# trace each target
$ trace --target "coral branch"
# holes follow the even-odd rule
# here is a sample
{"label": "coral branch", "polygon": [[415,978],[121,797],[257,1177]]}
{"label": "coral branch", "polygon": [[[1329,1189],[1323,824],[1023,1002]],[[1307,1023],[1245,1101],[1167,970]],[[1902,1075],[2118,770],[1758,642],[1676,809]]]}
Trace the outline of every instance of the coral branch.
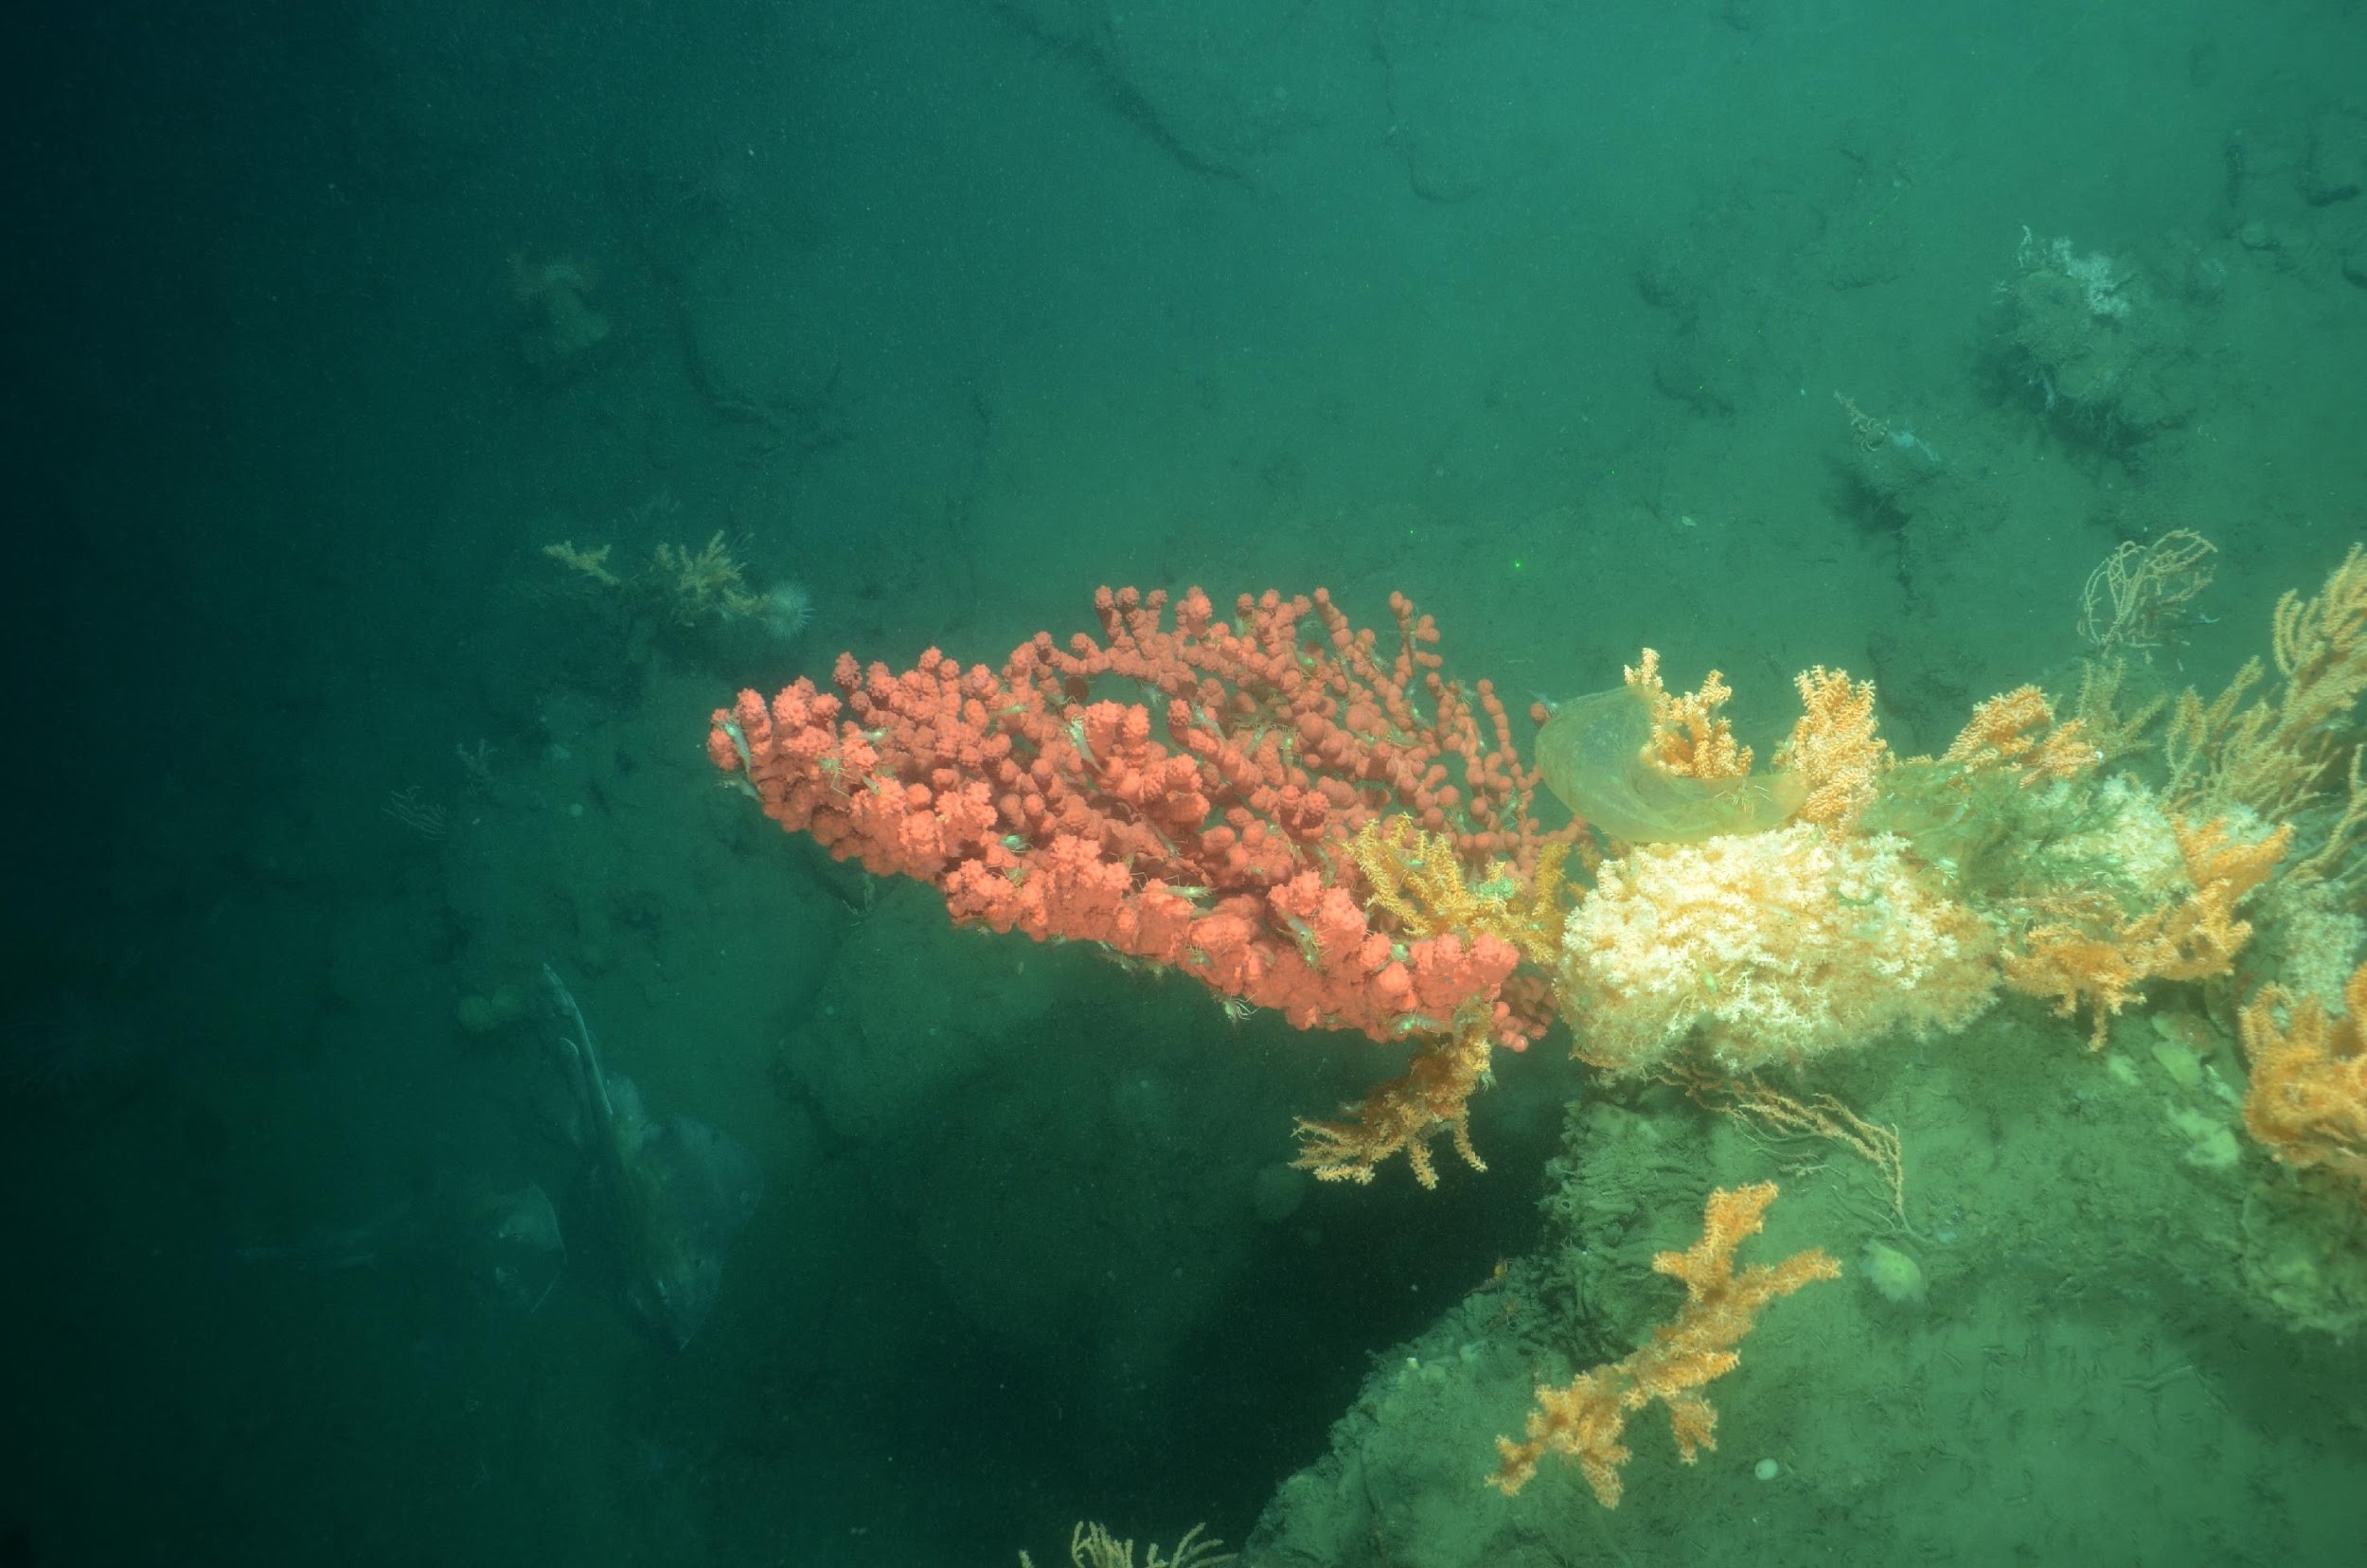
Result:
{"label": "coral branch", "polygon": [[2024,686],[1978,703],[1972,717],[1941,760],[1974,771],[2009,765],[2020,773],[2023,786],[2075,777],[2097,763],[2100,752],[2083,737],[2079,720],[2057,724],[2051,703],[2038,686]]}
{"label": "coral branch", "polygon": [[2192,615],[2187,607],[2216,577],[2216,544],[2192,530],[2178,527],[2146,542],[2124,541],[2091,575],[2083,588],[2078,631],[2100,661],[2112,660],[2124,650],[2148,650],[2179,640]]}
{"label": "coral branch", "polygon": [[1799,819],[1844,829],[1852,827],[1874,794],[1878,778],[1891,761],[1888,744],[1877,736],[1874,710],[1876,691],[1872,683],[1856,683],[1844,672],[1818,666],[1794,677],[1804,712],[1777,757],[1777,767],[1800,774],[1809,787],[1797,814]]}
{"label": "coral branch", "polygon": [[[1118,1541],[1101,1523],[1078,1521],[1074,1527],[1069,1551],[1072,1568],[1134,1568],[1132,1540]],[[1195,1524],[1178,1541],[1171,1556],[1163,1556],[1155,1541],[1148,1547],[1144,1568],[1214,1568],[1236,1560],[1235,1555],[1223,1552],[1220,1540],[1201,1538],[1203,1524]],[[1029,1555],[1023,1549],[1019,1554],[1021,1568],[1034,1568]]]}
{"label": "coral branch", "polygon": [[2224,821],[2195,826],[2174,817],[2172,827],[2192,890],[2132,918],[2117,916],[2110,900],[2092,894],[2068,893],[2033,905],[2057,917],[2031,926],[2002,956],[2005,982],[2025,993],[2056,999],[2057,1015],[2071,1017],[2084,997],[2093,1007],[2092,1048],[2105,1044],[2110,1021],[2149,979],[2192,980],[2225,975],[2251,934],[2251,923],[2235,918],[2235,905],[2267,879],[2293,839],[2291,824],[2250,843],[2233,839]]}
{"label": "coral branch", "polygon": [[2239,805],[2267,820],[2287,820],[2324,801],[2342,778],[2349,757],[2358,749],[2358,728],[2349,720],[2367,688],[2367,549],[2355,544],[2313,598],[2286,593],[2273,612],[2272,652],[2281,681],[2272,697],[2245,702],[2267,672],[2257,660],[2249,662],[2220,694],[2207,705],[2192,687],[2179,697],[2164,742],[2174,775],[2167,793],[2174,803],[2198,814],[2220,814]]}
{"label": "coral branch", "polygon": [[1779,1188],[1772,1182],[1710,1193],[1701,1238],[1684,1252],[1663,1252],[1653,1258],[1653,1270],[1683,1282],[1688,1296],[1674,1322],[1654,1330],[1648,1342],[1627,1358],[1582,1373],[1566,1387],[1539,1386],[1522,1442],[1498,1438],[1501,1467],[1488,1483],[1510,1497],[1528,1484],[1547,1452],[1558,1452],[1577,1463],[1600,1504],[1615,1508],[1624,1490],[1621,1468],[1631,1455],[1622,1441],[1628,1417],[1656,1399],[1667,1406],[1681,1461],[1693,1464],[1701,1449],[1715,1449],[1716,1411],[1700,1389],[1740,1364],[1735,1350],[1765,1305],[1815,1280],[1838,1278],[1841,1265],[1820,1248],[1798,1253],[1774,1265],[1753,1265],[1735,1275],[1732,1256],[1740,1243],[1758,1233]]}
{"label": "coral branch", "polygon": [[1753,757],[1752,748],[1735,742],[1730,723],[1718,711],[1733,694],[1718,670],[1711,669],[1698,692],[1670,696],[1660,678],[1658,651],[1644,648],[1637,667],[1624,668],[1625,685],[1649,706],[1653,735],[1646,752],[1654,766],[1669,775],[1709,779],[1748,776]]}
{"label": "coral branch", "polygon": [[2314,996],[2297,1000],[2280,986],[2267,986],[2242,1009],[2238,1019],[2251,1076],[2242,1111],[2248,1131],[2279,1160],[2295,1168],[2323,1167],[2367,1189],[2367,1041],[2362,1041],[2360,1020],[2367,1015],[2367,964],[2355,969],[2343,989],[2347,1017],[2332,1020]]}
{"label": "coral branch", "polygon": [[1783,1093],[1753,1076],[1721,1077],[1682,1065],[1664,1066],[1657,1076],[1685,1092],[1697,1104],[1726,1115],[1769,1139],[1820,1138],[1834,1144],[1872,1165],[1889,1188],[1894,1214],[1905,1221],[1903,1143],[1895,1126],[1867,1122],[1846,1104],[1830,1095],[1817,1094],[1804,1100]]}
{"label": "coral branch", "polygon": [[1468,1137],[1468,1098],[1485,1081],[1492,1055],[1486,1019],[1475,1019],[1452,1036],[1425,1038],[1405,1073],[1374,1090],[1339,1123],[1301,1119],[1296,1126],[1303,1147],[1292,1164],[1323,1180],[1369,1184],[1379,1165],[1392,1155],[1403,1153],[1419,1185],[1433,1189],[1438,1183],[1428,1141],[1443,1128],[1459,1156],[1476,1172],[1487,1169]]}
{"label": "coral branch", "polygon": [[[1550,846],[1530,808],[1535,777],[1521,767],[1504,708],[1484,681],[1470,696],[1439,675],[1435,625],[1395,597],[1396,652],[1352,626],[1326,596],[1240,597],[1233,624],[1219,623],[1205,594],[1187,593],[1167,625],[1166,595],[1103,589],[1096,598],[1104,637],[1036,635],[997,669],[961,667],[934,649],[902,673],[841,657],[831,696],[800,680],[767,703],[752,691],[715,715],[708,754],[720,768],[741,774],[771,817],[877,873],[912,876],[942,889],[953,918],[1036,937],[1095,940],[1131,957],[1181,969],[1223,994],[1281,1011],[1294,1025],[1357,1028],[1377,1039],[1457,1032],[1475,1016],[1508,1045],[1542,1032],[1542,1013],[1501,1000],[1520,953],[1490,932],[1405,927],[1367,910],[1347,843],[1383,816],[1408,818],[1448,861],[1533,873]],[[1094,683],[1110,679],[1152,689],[1165,708],[1092,698]]]}

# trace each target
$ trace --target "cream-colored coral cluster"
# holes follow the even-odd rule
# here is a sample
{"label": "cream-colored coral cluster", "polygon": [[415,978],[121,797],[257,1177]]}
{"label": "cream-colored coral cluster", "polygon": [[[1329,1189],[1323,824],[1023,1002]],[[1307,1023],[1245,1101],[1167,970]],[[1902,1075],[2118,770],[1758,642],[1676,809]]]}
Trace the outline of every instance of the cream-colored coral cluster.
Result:
{"label": "cream-colored coral cluster", "polygon": [[[2171,815],[2156,793],[2132,775],[2117,775],[2095,786],[2087,798],[2083,826],[2052,840],[2037,854],[2039,867],[2061,881],[2092,884],[2109,878],[2113,893],[2140,902],[2189,885]],[[2229,823],[2241,840],[2265,838],[2269,829],[2253,818],[2230,813]]]}
{"label": "cream-colored coral cluster", "polygon": [[1897,834],[1842,834],[1809,822],[1772,831],[1643,846],[1602,865],[1598,883],[1566,923],[1557,991],[1584,1060],[1620,1073],[1641,1072],[1664,1059],[1698,1029],[1709,1058],[1725,1070],[1739,1071],[1866,1042],[1897,1027],[1918,1034],[1961,1028],[1987,1005],[1996,988],[1995,937],[1984,921],[1917,864]]}

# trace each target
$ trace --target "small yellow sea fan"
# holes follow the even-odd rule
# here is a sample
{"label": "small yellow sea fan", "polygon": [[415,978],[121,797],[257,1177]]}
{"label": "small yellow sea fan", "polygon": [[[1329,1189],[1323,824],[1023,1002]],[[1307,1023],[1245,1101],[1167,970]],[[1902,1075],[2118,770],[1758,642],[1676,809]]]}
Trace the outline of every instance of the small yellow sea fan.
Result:
{"label": "small yellow sea fan", "polygon": [[1733,695],[1718,670],[1711,669],[1698,692],[1670,696],[1660,678],[1658,651],[1646,648],[1637,666],[1624,668],[1625,684],[1651,709],[1652,734],[1646,755],[1658,769],[1668,775],[1706,779],[1745,777],[1750,774],[1753,756],[1751,747],[1735,742],[1730,723],[1718,711]]}
{"label": "small yellow sea fan", "polygon": [[1868,1042],[1899,1026],[1919,1034],[1961,1028],[1987,1006],[1997,982],[1991,930],[1909,855],[1906,841],[1894,834],[1851,835],[1802,822],[1774,831],[1641,846],[1601,866],[1597,885],[1567,920],[1557,993],[1583,1060],[1621,1073],[1640,1072],[1669,1055],[1696,1032],[1718,1067],[1736,1072]]}
{"label": "small yellow sea fan", "polygon": [[1878,777],[1892,763],[1888,744],[1877,736],[1874,713],[1875,688],[1870,683],[1855,683],[1843,672],[1820,666],[1794,678],[1804,709],[1777,760],[1779,767],[1800,774],[1809,788],[1798,813],[1800,820],[1840,828],[1851,828],[1874,793]]}

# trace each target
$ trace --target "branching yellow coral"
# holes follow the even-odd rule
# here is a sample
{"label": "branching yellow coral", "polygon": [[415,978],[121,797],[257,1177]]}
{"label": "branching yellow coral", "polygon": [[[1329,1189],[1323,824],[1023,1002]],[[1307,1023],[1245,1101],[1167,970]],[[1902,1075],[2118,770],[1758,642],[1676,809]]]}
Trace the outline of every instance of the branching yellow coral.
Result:
{"label": "branching yellow coral", "polygon": [[[1365,904],[1390,918],[1397,936],[1415,940],[1450,933],[1464,939],[1489,934],[1512,943],[1528,960],[1545,966],[1558,955],[1569,888],[1563,871],[1572,846],[1566,841],[1547,842],[1539,851],[1535,868],[1523,882],[1508,861],[1491,863],[1482,882],[1471,884],[1449,837],[1422,830],[1410,817],[1399,815],[1365,824],[1347,844],[1346,852],[1366,883]],[[1341,1121],[1300,1120],[1297,1129],[1303,1147],[1293,1163],[1323,1180],[1369,1183],[1381,1162],[1403,1152],[1419,1185],[1434,1188],[1437,1179],[1428,1142],[1443,1129],[1462,1159],[1475,1170],[1487,1169],[1469,1140],[1468,1099],[1486,1079],[1498,1024],[1492,1013],[1459,1018],[1450,1031],[1420,1040],[1406,1072],[1365,1096]]]}
{"label": "branching yellow coral", "polygon": [[1576,1462],[1601,1505],[1617,1507],[1624,1488],[1621,1468],[1631,1455],[1622,1440],[1628,1417],[1656,1399],[1666,1404],[1681,1460],[1693,1464],[1701,1449],[1715,1449],[1716,1411],[1700,1389],[1740,1363],[1735,1347],[1750,1331],[1761,1308],[1812,1281],[1839,1277],[1840,1264],[1821,1249],[1805,1250],[1774,1265],[1753,1265],[1735,1275],[1732,1256],[1740,1243],[1762,1230],[1765,1211],[1779,1194],[1773,1182],[1710,1193],[1701,1238],[1684,1252],[1663,1252],[1653,1258],[1652,1268],[1683,1283],[1688,1296],[1674,1322],[1654,1330],[1647,1344],[1628,1357],[1581,1374],[1566,1387],[1539,1386],[1522,1442],[1499,1437],[1500,1468],[1488,1482],[1510,1497],[1532,1480],[1544,1454],[1557,1452]]}
{"label": "branching yellow coral", "polygon": [[2358,749],[2358,726],[2342,722],[2367,691],[2367,550],[2355,544],[2317,595],[2305,600],[2289,592],[2281,598],[2272,620],[2272,652],[2281,682],[2273,696],[2245,703],[2266,672],[2257,660],[2249,662],[2217,698],[2206,704],[2192,687],[2179,697],[2164,742],[2173,772],[2168,796],[2182,809],[2214,815],[2241,805],[2267,820],[2285,820],[2320,801],[2344,775],[2346,758]]}
{"label": "branching yellow coral", "polygon": [[2266,986],[2238,1015],[2251,1079],[2242,1109],[2248,1131],[2282,1162],[2297,1168],[2323,1167],[2367,1189],[2367,1042],[2361,1038],[2361,1019],[2367,1017],[2367,964],[2355,969],[2344,988],[2345,1017],[2332,1020],[2314,996],[2298,1000],[2278,985]]}
{"label": "branching yellow coral", "polygon": [[2132,918],[2121,915],[2112,900],[2083,892],[2036,901],[2034,911],[2054,917],[2027,928],[2003,956],[2004,978],[2018,990],[2056,1000],[2058,1015],[2073,1016],[2084,997],[2094,1008],[2091,1047],[2105,1043],[2110,1021],[2148,979],[2191,980],[2225,975],[2251,933],[2251,923],[2235,918],[2235,905],[2267,878],[2292,840],[2290,824],[2250,843],[2234,839],[2223,821],[2196,826],[2173,817],[2172,826],[2192,890]]}
{"label": "branching yellow coral", "polygon": [[1458,1154],[1474,1171],[1487,1168],[1468,1138],[1468,1099],[1486,1080],[1494,1045],[1492,1018],[1474,1017],[1452,1035],[1427,1037],[1402,1075],[1378,1087],[1338,1122],[1301,1119],[1296,1125],[1302,1147],[1292,1164],[1323,1180],[1369,1184],[1379,1166],[1397,1153],[1403,1153],[1419,1185],[1433,1189],[1438,1182],[1428,1141],[1444,1129]]}
{"label": "branching yellow coral", "polygon": [[1753,749],[1735,740],[1730,722],[1717,712],[1733,695],[1718,670],[1711,670],[1698,692],[1672,697],[1661,682],[1657,651],[1645,648],[1638,667],[1624,668],[1627,686],[1648,704],[1653,734],[1646,753],[1656,767],[1669,775],[1708,779],[1745,776],[1751,772]]}
{"label": "branching yellow coral", "polygon": [[1545,842],[1524,884],[1509,861],[1491,862],[1478,886],[1470,884],[1450,838],[1423,830],[1409,815],[1397,814],[1366,823],[1347,844],[1347,852],[1367,883],[1366,904],[1391,915],[1402,935],[1415,939],[1450,933],[1463,937],[1491,934],[1511,942],[1530,962],[1551,964],[1558,953],[1569,885],[1564,870],[1572,845],[1562,840]]}
{"label": "branching yellow coral", "polygon": [[1817,667],[1794,677],[1804,711],[1777,757],[1777,767],[1799,774],[1808,783],[1808,792],[1796,815],[1799,820],[1843,828],[1852,826],[1872,796],[1878,777],[1890,761],[1889,746],[1877,736],[1874,710],[1876,692],[1872,683],[1854,683],[1845,672]]}
{"label": "branching yellow coral", "polygon": [[2085,739],[2079,720],[2056,724],[2052,705],[2038,686],[2025,686],[1983,701],[1941,760],[1973,771],[2009,766],[2019,770],[2024,786],[2076,776],[2100,761],[2099,750]]}
{"label": "branching yellow coral", "polygon": [[1622,1074],[1647,1070],[1700,1031],[1710,1058],[1725,1071],[1739,1071],[1866,1042],[1892,1029],[1953,1031],[1984,1008],[1996,983],[1991,930],[1908,853],[1906,841],[1894,834],[1838,834],[1809,823],[1771,831],[1641,847],[1601,865],[1595,886],[1567,919],[1557,991],[1582,1060]]}

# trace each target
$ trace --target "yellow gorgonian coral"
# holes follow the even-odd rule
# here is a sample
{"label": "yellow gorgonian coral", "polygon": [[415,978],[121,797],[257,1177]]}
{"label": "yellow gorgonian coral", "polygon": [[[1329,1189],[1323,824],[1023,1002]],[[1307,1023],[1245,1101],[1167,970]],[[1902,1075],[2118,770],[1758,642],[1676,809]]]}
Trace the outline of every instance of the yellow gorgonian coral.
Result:
{"label": "yellow gorgonian coral", "polygon": [[1565,1387],[1539,1385],[1523,1441],[1498,1438],[1502,1466],[1488,1483],[1511,1497],[1532,1479],[1544,1454],[1557,1452],[1577,1462],[1600,1504],[1616,1507],[1625,1489],[1621,1470],[1631,1454],[1623,1440],[1628,1416],[1657,1399],[1667,1407],[1681,1461],[1694,1464],[1700,1451],[1716,1449],[1717,1412],[1701,1389],[1740,1364],[1737,1349],[1765,1306],[1812,1282],[1840,1277],[1841,1265],[1820,1248],[1803,1250],[1773,1265],[1753,1264],[1736,1274],[1732,1256],[1739,1244],[1758,1234],[1779,1188],[1772,1182],[1710,1193],[1701,1238],[1684,1252],[1663,1251],[1652,1258],[1653,1270],[1683,1282],[1688,1295],[1675,1321],[1655,1330],[1645,1345],[1620,1361],[1594,1367]]}
{"label": "yellow gorgonian coral", "polygon": [[2264,987],[2241,1011],[2239,1020],[2250,1070],[2250,1086],[2243,1104],[2247,1131],[2282,1162],[2296,1168],[2323,1167],[2367,1188],[2367,964],[2353,971],[2344,990],[2348,1015],[2333,1019],[2314,997],[2297,998],[2276,984]]}
{"label": "yellow gorgonian coral", "polygon": [[2134,916],[2122,915],[2115,901],[2086,886],[2030,900],[2030,909],[2042,918],[2019,933],[2003,958],[2003,978],[2018,990],[2056,999],[2060,1016],[2071,1017],[2084,998],[2093,1006],[2092,1049],[2106,1044],[2110,1021],[2148,979],[2197,980],[2227,974],[2252,932],[2251,922],[2234,918],[2236,905],[2268,878],[2292,840],[2291,823],[2257,840],[2237,839],[2225,821],[2193,825],[2174,817],[2169,820],[2192,888]]}
{"label": "yellow gorgonian coral", "polygon": [[1730,722],[1718,711],[1733,695],[1718,670],[1712,669],[1698,691],[1672,697],[1660,679],[1658,651],[1646,648],[1637,666],[1623,669],[1627,686],[1649,706],[1653,730],[1646,753],[1655,766],[1669,775],[1707,779],[1748,776],[1753,763],[1753,748],[1736,743]]}
{"label": "yellow gorgonian coral", "polygon": [[1570,886],[1563,870],[1572,847],[1566,841],[1544,844],[1524,882],[1510,861],[1491,862],[1483,882],[1474,884],[1456,857],[1453,840],[1423,830],[1409,816],[1394,815],[1365,824],[1348,842],[1345,851],[1367,882],[1366,904],[1394,918],[1398,932],[1411,939],[1452,933],[1466,939],[1484,933],[1508,940],[1531,962],[1550,966],[1557,952]]}
{"label": "yellow gorgonian coral", "polygon": [[1993,937],[1988,926],[1908,853],[1906,841],[1893,834],[1851,835],[1803,823],[1769,832],[1643,846],[1603,864],[1595,887],[1567,920],[1557,992],[1583,1060],[1621,1074],[1646,1070],[1698,1035],[1709,1058],[1726,1071],[1740,1071],[1868,1042],[1897,1027],[1919,1033],[1961,1028],[1986,1006],[1996,986]]}
{"label": "yellow gorgonian coral", "polygon": [[2100,761],[2100,753],[2082,734],[2079,720],[2057,724],[2051,702],[2038,686],[2026,685],[1980,702],[1942,760],[1960,764],[1971,771],[2008,766],[2020,769],[2024,786],[2075,777]]}
{"label": "yellow gorgonian coral", "polygon": [[1853,682],[1845,672],[1818,666],[1794,677],[1804,711],[1777,759],[1777,767],[1798,774],[1809,785],[1798,818],[1840,828],[1852,827],[1872,797],[1880,774],[1892,763],[1888,746],[1876,733],[1873,684]]}

